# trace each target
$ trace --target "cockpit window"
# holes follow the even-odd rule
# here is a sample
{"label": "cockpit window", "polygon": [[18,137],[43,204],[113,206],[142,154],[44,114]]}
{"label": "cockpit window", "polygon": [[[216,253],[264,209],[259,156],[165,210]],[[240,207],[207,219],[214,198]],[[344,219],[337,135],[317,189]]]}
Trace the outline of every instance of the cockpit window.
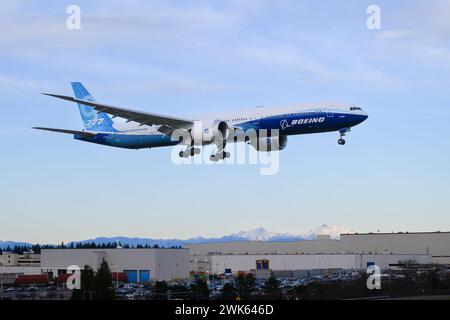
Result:
{"label": "cockpit window", "polygon": [[358,107],[351,107],[350,109],[351,111],[362,110],[362,108]]}

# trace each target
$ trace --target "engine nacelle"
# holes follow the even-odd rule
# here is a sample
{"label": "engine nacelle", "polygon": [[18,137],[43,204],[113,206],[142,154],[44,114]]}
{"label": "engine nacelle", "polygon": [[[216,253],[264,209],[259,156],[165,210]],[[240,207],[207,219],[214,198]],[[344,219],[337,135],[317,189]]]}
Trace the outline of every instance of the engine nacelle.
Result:
{"label": "engine nacelle", "polygon": [[215,120],[211,121],[194,121],[194,125],[191,131],[191,136],[193,140],[195,145],[207,145],[213,143],[223,143],[228,137],[229,133],[229,129],[228,125],[225,121],[219,120]]}
{"label": "engine nacelle", "polygon": [[265,152],[278,151],[285,149],[287,145],[287,136],[281,135],[277,136],[269,137],[259,137],[258,139],[250,141],[249,144],[253,146],[257,151]]}

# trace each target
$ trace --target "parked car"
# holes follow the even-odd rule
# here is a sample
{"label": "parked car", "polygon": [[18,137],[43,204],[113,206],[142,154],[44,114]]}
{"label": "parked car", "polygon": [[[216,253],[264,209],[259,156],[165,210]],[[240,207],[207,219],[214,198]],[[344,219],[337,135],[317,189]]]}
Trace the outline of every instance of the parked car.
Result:
{"label": "parked car", "polygon": [[25,290],[28,292],[34,292],[38,290],[39,289],[35,286],[30,286],[32,287],[29,287]]}

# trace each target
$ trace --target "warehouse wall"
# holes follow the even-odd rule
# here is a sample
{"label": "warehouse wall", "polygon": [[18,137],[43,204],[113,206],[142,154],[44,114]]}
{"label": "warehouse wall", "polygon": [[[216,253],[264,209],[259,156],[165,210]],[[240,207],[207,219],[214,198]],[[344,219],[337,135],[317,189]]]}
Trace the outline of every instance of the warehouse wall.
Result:
{"label": "warehouse wall", "polygon": [[221,255],[212,256],[211,265],[212,263],[212,272],[216,274],[224,273],[225,268],[230,268],[234,274],[240,271],[249,271],[256,268],[256,260],[265,259],[269,260],[270,264],[270,269],[275,271],[290,270],[300,270],[323,269],[337,268],[348,269],[355,269],[356,263],[356,257],[353,255]]}
{"label": "warehouse wall", "polygon": [[95,271],[99,268],[103,258],[107,261],[112,272],[120,272],[132,270],[150,271],[150,276],[151,280],[167,280],[185,278],[189,277],[189,250],[185,249],[72,249],[52,249],[50,250],[42,250],[41,257],[41,267],[45,270],[52,270],[65,269],[70,265],[76,265],[83,269],[85,265],[90,265]]}
{"label": "warehouse wall", "polygon": [[340,253],[341,251],[339,240],[303,240],[305,241],[285,242],[270,242],[258,241],[236,242],[201,244],[189,244],[185,246],[190,249],[191,255],[208,255],[208,253],[235,254],[315,254],[319,253],[328,254]]}
{"label": "warehouse wall", "polygon": [[[311,270],[330,269],[359,270],[366,270],[368,262],[374,263],[382,269],[388,268],[390,264],[397,264],[403,261],[410,260],[414,260],[422,264],[426,264],[431,262],[431,255],[393,255],[395,254],[379,255],[347,254],[322,255],[297,255],[213,255],[204,257],[203,261],[208,261],[209,266],[205,268],[215,274],[223,274],[226,269],[231,269],[233,273],[238,273],[239,271],[248,272],[253,269],[256,269],[256,261],[263,259],[269,260],[270,268],[273,271]],[[193,263],[192,267],[198,267],[198,264]],[[194,269],[194,271],[203,271]]]}
{"label": "warehouse wall", "polygon": [[19,275],[17,274],[28,275],[37,275],[41,274],[41,268],[39,267],[0,267],[0,274],[14,274]]}
{"label": "warehouse wall", "polygon": [[358,234],[342,234],[340,240],[308,240],[292,242],[267,242],[259,241],[237,242],[206,244],[191,244],[187,245],[191,252],[191,256],[204,256],[211,253],[230,254],[331,254],[346,253],[350,254],[355,253],[360,254],[375,253],[384,254],[388,253],[401,254],[432,254],[432,263],[445,263],[450,264],[450,232],[434,232],[425,233],[394,233]]}
{"label": "warehouse wall", "polygon": [[341,247],[351,251],[363,253],[372,252],[384,253],[385,252],[401,254],[411,253],[422,254],[431,254],[437,256],[445,255],[450,256],[450,233],[396,233],[394,234],[345,234],[341,235]]}
{"label": "warehouse wall", "polygon": [[189,260],[189,249],[179,249],[175,255],[172,251],[175,249],[160,249],[155,251],[156,258],[155,277],[156,279],[166,280],[185,279],[189,278],[190,269]]}

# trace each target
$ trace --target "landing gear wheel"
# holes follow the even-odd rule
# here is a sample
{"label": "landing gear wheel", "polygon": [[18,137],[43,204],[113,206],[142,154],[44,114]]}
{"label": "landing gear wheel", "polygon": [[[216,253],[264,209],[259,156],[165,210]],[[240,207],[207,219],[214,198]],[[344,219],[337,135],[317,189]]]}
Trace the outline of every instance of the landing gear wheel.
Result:
{"label": "landing gear wheel", "polygon": [[230,156],[232,155],[228,152],[222,151],[218,151],[217,153],[210,156],[210,160],[216,162],[220,160],[224,160],[224,159],[232,157]]}
{"label": "landing gear wheel", "polygon": [[201,153],[200,148],[198,148],[190,147],[183,151],[180,151],[179,153],[179,157],[183,158],[187,158]]}
{"label": "landing gear wheel", "polygon": [[345,145],[346,141],[345,140],[341,138],[341,139],[338,140],[338,144],[341,145]]}

